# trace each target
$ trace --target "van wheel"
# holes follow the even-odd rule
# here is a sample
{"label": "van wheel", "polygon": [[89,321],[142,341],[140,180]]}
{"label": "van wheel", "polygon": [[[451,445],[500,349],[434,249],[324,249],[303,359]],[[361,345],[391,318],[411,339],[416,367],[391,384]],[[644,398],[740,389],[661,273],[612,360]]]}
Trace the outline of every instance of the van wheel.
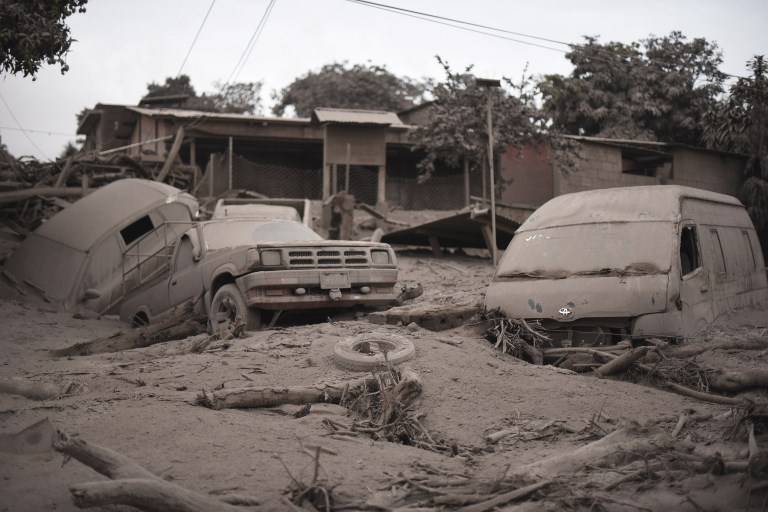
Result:
{"label": "van wheel", "polygon": [[214,296],[211,304],[209,320],[213,334],[224,335],[231,331],[237,324],[242,324],[245,330],[256,330],[260,328],[261,324],[261,318],[260,311],[248,307],[237,286],[233,284],[226,284],[221,287]]}

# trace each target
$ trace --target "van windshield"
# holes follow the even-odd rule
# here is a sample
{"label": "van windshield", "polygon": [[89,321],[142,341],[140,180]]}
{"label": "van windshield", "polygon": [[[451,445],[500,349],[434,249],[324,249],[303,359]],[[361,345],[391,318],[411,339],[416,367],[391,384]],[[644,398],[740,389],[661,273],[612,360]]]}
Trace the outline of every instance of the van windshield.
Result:
{"label": "van windshield", "polygon": [[260,243],[271,242],[315,241],[323,238],[302,223],[289,221],[278,221],[270,222],[247,220],[223,220],[219,222],[209,222],[205,224],[203,229],[205,242],[208,250],[254,245]]}
{"label": "van windshield", "polygon": [[516,234],[504,254],[497,271],[498,277],[555,279],[578,275],[613,275],[617,276],[668,273],[671,267],[673,246],[676,238],[675,224],[668,222],[627,222],[621,223],[601,223],[556,227],[520,232]]}

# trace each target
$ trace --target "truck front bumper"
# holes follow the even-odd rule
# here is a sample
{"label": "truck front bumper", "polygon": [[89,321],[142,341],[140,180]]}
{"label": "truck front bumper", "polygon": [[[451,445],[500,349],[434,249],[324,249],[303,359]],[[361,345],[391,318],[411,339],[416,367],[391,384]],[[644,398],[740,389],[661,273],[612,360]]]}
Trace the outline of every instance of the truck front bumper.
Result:
{"label": "truck front bumper", "polygon": [[[382,306],[394,303],[397,297],[394,288],[397,278],[397,269],[388,268],[340,269],[330,268],[328,269],[315,269],[264,271],[249,273],[237,279],[237,283],[248,305],[261,309],[276,310],[344,308],[356,306]],[[334,287],[331,274],[342,277],[338,287]]]}

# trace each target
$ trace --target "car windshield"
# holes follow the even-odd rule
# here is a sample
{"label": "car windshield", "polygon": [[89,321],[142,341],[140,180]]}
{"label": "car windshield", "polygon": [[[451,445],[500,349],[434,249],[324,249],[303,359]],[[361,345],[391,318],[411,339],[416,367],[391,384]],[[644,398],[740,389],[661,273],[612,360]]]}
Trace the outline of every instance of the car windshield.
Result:
{"label": "car windshield", "polygon": [[209,222],[204,224],[203,231],[204,238],[208,250],[215,250],[234,247],[255,245],[259,243],[274,242],[312,241],[323,240],[320,236],[302,223],[290,221],[276,221],[270,222],[247,220],[230,220],[219,222]]}
{"label": "car windshield", "polygon": [[623,222],[619,223],[601,223],[556,227],[520,232],[515,235],[500,263],[497,275],[501,277],[534,278],[562,278],[574,275],[638,275],[668,272],[671,267],[673,246],[676,237],[674,224],[670,222]]}

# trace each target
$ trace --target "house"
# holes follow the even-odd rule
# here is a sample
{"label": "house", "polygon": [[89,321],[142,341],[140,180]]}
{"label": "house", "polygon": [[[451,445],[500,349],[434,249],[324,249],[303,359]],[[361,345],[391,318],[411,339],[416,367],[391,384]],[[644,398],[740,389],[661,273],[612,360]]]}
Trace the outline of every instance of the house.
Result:
{"label": "house", "polygon": [[[425,183],[419,182],[417,165],[423,156],[416,152],[409,133],[430,118],[430,102],[398,113],[343,109],[317,108],[310,118],[281,118],[197,111],[163,106],[183,102],[183,98],[171,97],[137,105],[98,104],[83,117],[77,132],[86,136],[84,149],[104,154],[124,152],[154,171],[155,176],[172,168],[167,181],[189,189],[201,197],[214,197],[229,189],[249,189],[274,197],[324,199],[341,190],[349,190],[358,200],[374,205],[416,209],[454,210],[490,196],[485,173],[442,167]],[[577,156],[571,168],[561,166],[552,149],[546,146],[511,147],[496,156],[497,200],[503,204],[531,209],[558,195],[588,189],[664,183],[685,185],[733,195],[738,193],[745,156],[676,144],[593,137],[569,136]]]}

